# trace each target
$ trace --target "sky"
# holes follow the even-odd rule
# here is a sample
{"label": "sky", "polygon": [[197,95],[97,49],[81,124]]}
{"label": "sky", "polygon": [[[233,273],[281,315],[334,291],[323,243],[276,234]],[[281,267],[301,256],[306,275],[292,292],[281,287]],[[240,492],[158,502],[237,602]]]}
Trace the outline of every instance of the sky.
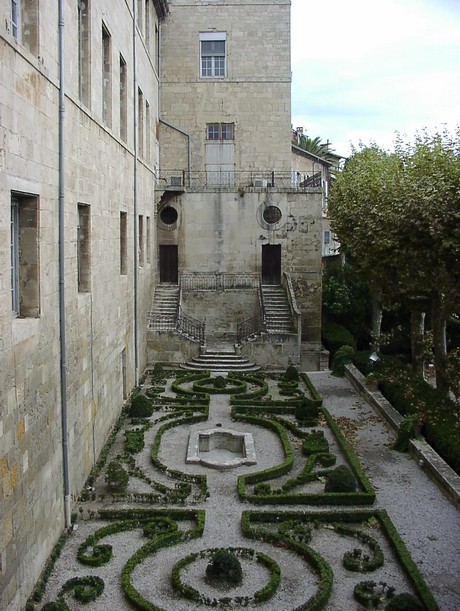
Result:
{"label": "sky", "polygon": [[320,136],[323,142],[330,141],[333,151],[347,157],[353,147],[374,142],[386,149],[392,150],[397,132],[411,142],[415,133],[426,128],[431,132],[445,128],[452,132],[460,123],[460,0],[342,0],[329,0],[323,3],[316,0],[292,0],[291,15],[292,61],[292,123],[294,128],[301,126],[310,138]]}

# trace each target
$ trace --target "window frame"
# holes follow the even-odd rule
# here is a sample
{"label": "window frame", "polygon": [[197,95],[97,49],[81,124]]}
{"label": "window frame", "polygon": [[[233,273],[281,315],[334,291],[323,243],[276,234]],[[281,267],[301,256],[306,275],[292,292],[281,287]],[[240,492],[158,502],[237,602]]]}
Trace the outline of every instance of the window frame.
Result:
{"label": "window frame", "polygon": [[219,123],[215,122],[206,124],[206,140],[209,142],[233,142],[235,139],[235,123]]}
{"label": "window frame", "polygon": [[13,316],[17,318],[38,318],[40,314],[40,263],[39,222],[39,197],[35,194],[11,191],[10,202],[11,217],[10,222],[10,248],[11,282],[11,303]]}
{"label": "window frame", "polygon": [[21,0],[11,0],[10,5],[10,20],[11,32],[12,36],[16,39],[18,43],[22,43],[22,39],[21,32],[22,34],[21,19],[21,11],[22,9],[21,4]]}
{"label": "window frame", "polygon": [[77,287],[78,293],[91,293],[91,205],[79,202],[77,206]]}
{"label": "window frame", "polygon": [[[227,37],[226,32],[202,32],[199,36],[199,53],[200,69],[199,67],[200,78],[207,79],[223,79],[227,77],[227,56],[228,52],[227,43]],[[224,42],[224,48],[223,53],[214,50],[213,52],[204,50],[205,45],[203,44],[208,42]],[[221,58],[223,58],[223,63],[221,63]],[[206,66],[204,61],[206,57]]]}

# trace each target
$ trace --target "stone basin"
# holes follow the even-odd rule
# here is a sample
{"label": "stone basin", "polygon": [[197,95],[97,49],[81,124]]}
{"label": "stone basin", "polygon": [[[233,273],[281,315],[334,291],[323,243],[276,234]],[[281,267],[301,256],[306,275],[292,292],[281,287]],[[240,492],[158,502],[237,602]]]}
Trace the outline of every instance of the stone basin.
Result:
{"label": "stone basin", "polygon": [[214,428],[202,431],[190,432],[186,461],[186,463],[202,464],[204,466],[217,469],[228,469],[244,465],[253,465],[257,463],[255,455],[255,448],[252,434],[239,432],[231,429]]}

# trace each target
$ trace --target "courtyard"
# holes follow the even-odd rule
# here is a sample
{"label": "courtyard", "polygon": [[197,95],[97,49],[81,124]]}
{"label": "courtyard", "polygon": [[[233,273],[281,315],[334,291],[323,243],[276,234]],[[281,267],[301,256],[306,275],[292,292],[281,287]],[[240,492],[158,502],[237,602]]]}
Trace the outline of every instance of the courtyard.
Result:
{"label": "courtyard", "polygon": [[[73,530],[61,540],[62,548],[46,578],[36,589],[36,608],[59,609],[141,609],[179,611],[212,607],[235,609],[243,607],[269,610],[326,609],[332,611],[371,608],[384,609],[391,598],[406,592],[417,600],[420,608],[452,611],[460,607],[460,522],[458,512],[412,458],[390,449],[395,436],[345,379],[334,377],[328,372],[302,373],[297,381],[286,380],[286,372],[231,375],[186,372],[175,369],[148,368],[139,391],[150,403],[150,415],[134,416],[125,409],[75,507]],[[206,578],[206,569],[216,549],[228,549],[241,562],[242,578],[240,584],[218,583]],[[324,491],[331,472],[341,465],[353,473],[354,491]],[[124,487],[107,473],[113,464],[127,474]],[[307,416],[299,417],[301,399],[307,399]],[[191,452],[201,460],[186,461]]]}

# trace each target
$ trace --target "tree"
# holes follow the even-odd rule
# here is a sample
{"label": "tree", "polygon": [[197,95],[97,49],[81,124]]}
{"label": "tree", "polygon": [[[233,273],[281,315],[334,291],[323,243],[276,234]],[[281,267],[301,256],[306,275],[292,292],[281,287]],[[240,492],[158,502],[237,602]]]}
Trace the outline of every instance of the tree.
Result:
{"label": "tree", "polygon": [[432,135],[425,132],[416,136],[414,143],[406,143],[399,139],[392,154],[373,144],[355,151],[332,187],[329,202],[329,212],[333,227],[346,251],[351,254],[355,263],[370,285],[378,302],[392,305],[407,301],[413,312],[413,351],[418,350],[416,344],[420,344],[420,324],[423,319],[423,301],[430,303],[433,337],[433,346],[438,388],[447,392],[448,381],[445,375],[446,351],[446,319],[452,313],[458,311],[460,297],[460,130],[453,136],[445,132]]}
{"label": "tree", "polygon": [[337,156],[334,152],[334,150],[329,148],[329,144],[321,143],[321,138],[319,137],[311,138],[305,135],[301,135],[298,141],[298,146],[302,149],[319,157],[325,160],[333,163],[337,163]]}

